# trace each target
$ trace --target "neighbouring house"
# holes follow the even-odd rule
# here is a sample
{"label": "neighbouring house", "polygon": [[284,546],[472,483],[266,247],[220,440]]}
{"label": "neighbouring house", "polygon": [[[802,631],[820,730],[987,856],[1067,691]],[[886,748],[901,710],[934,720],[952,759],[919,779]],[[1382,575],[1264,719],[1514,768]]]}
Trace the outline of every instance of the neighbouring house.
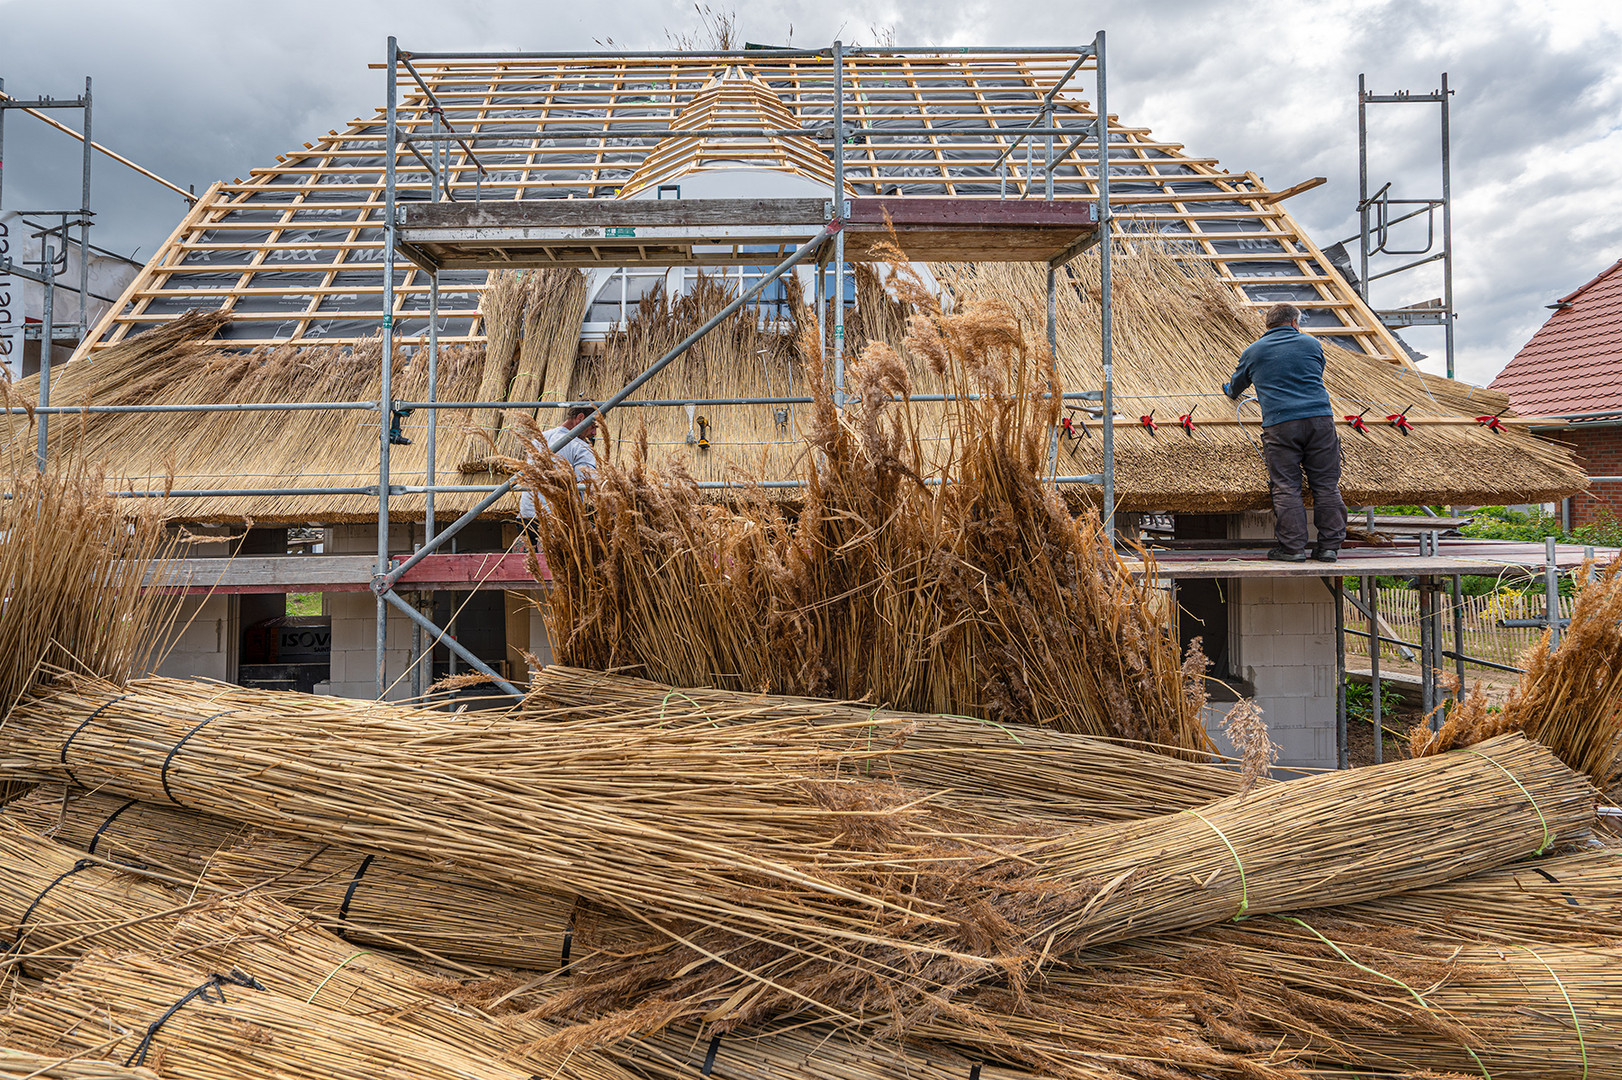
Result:
{"label": "neighbouring house", "polygon": [[1622,423],[1622,263],[1620,259],[1581,287],[1552,303],[1553,313],[1492,382],[1491,388],[1507,395],[1517,414],[1548,419],[1532,429],[1571,447],[1581,458],[1592,480],[1586,491],[1571,496],[1561,506],[1569,528],[1622,519]]}
{"label": "neighbouring house", "polygon": [[[443,674],[454,662],[441,645],[424,658],[406,616],[380,606],[368,589],[379,546],[379,436],[395,425],[402,440],[389,449],[388,553],[403,556],[424,540],[432,483],[473,488],[500,480],[499,453],[513,453],[511,413],[445,409],[384,418],[362,406],[381,397],[383,319],[393,320],[392,399],[414,402],[601,400],[779,259],[780,249],[760,251],[760,265],[595,266],[507,272],[455,268],[438,273],[438,350],[430,364],[427,272],[402,258],[395,263],[395,310],[383,312],[385,118],[382,109],[240,178],[208,189],[51,386],[61,404],[349,403],[323,411],[83,415],[52,427],[50,454],[102,465],[118,490],[153,492],[174,522],[238,537],[217,551],[269,566],[251,583],[192,598],[165,671],[239,679],[245,649],[265,651],[288,592],[323,592],[330,629],[330,671],[317,690],[352,696],[406,696],[413,669]],[[1112,116],[1108,128],[1114,238],[1116,509],[1173,521],[1176,535],[1200,542],[1266,536],[1271,529],[1256,410],[1228,403],[1219,388],[1269,303],[1293,301],[1328,349],[1336,413],[1367,417],[1367,431],[1346,430],[1345,494],[1351,504],[1526,502],[1562,498],[1583,484],[1569,453],[1513,425],[1490,429],[1475,418],[1508,409],[1504,394],[1424,374],[1285,210],[1283,191]],[[449,189],[456,199],[513,205],[532,200],[823,200],[831,208],[832,58],[760,51],[741,56],[535,58],[513,65],[439,57],[416,61],[432,100],[402,73],[401,125],[425,133],[440,124],[503,136],[475,151],[449,143]],[[958,51],[944,54],[868,52],[845,59],[845,198],[967,202],[1043,196],[1041,156],[1013,143],[1070,63],[1051,55]],[[648,445],[702,480],[794,476],[803,447],[795,406],[748,400],[803,395],[820,357],[801,354],[809,298],[842,274],[847,310],[845,351],[899,339],[907,312],[883,291],[883,268],[851,264],[799,269],[638,392],[671,407],[616,410],[606,426],[616,448],[629,446],[646,423]],[[1181,634],[1211,643],[1219,670],[1259,699],[1288,765],[1335,763],[1335,616],[1330,592],[1316,577],[1184,585]],[[458,537],[457,564],[414,585],[419,609],[511,679],[550,654],[531,579],[511,572],[511,496]],[[1059,273],[1057,372],[1063,390],[1096,390],[1101,384],[1097,258],[1080,258]],[[1040,338],[1046,273],[1042,263],[929,262],[919,277],[961,298],[985,294],[1016,305]],[[1080,147],[1053,172],[1054,199],[1096,201],[1094,113],[1078,94],[1060,90],[1054,123],[1075,128]],[[1057,472],[1085,476],[1102,468],[1096,416],[1083,412],[1053,439]],[[403,147],[395,152],[398,189],[409,206],[434,197],[424,163]],[[285,531],[321,528],[323,574],[300,573]],[[479,491],[449,490],[432,497],[439,526],[478,502]],[[921,428],[939,425],[940,405],[918,403]],[[1412,433],[1385,422],[1403,412]],[[20,416],[10,437],[31,438]],[[738,135],[750,126],[788,134]]]}

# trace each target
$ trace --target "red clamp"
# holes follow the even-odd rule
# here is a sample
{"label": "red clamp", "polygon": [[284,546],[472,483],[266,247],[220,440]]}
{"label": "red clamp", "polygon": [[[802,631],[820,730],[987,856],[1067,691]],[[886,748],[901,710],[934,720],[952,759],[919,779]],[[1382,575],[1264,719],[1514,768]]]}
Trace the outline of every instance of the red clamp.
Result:
{"label": "red clamp", "polygon": [[1148,429],[1152,435],[1157,432],[1158,426],[1153,418],[1153,409],[1146,415],[1140,416],[1140,424]]}
{"label": "red clamp", "polygon": [[1075,440],[1077,436],[1074,430],[1072,418],[1065,416],[1060,421],[1060,426],[1068,440]]}
{"label": "red clamp", "polygon": [[1366,409],[1358,414],[1344,416],[1345,422],[1360,434],[1368,435],[1366,424],[1363,418],[1368,410]]}
{"label": "red clamp", "polygon": [[1192,437],[1194,429],[1193,413],[1197,407],[1197,405],[1190,408],[1189,412],[1184,414],[1180,415],[1178,423],[1189,437]]}
{"label": "red clamp", "polygon": [[1500,433],[1505,429],[1500,419],[1501,413],[1488,416],[1479,416],[1475,417],[1476,422],[1485,426],[1490,430],[1496,433]]}
{"label": "red clamp", "polygon": [[1397,429],[1406,437],[1411,435],[1413,427],[1406,417],[1406,411],[1411,405],[1404,408],[1401,412],[1387,416],[1386,421]]}

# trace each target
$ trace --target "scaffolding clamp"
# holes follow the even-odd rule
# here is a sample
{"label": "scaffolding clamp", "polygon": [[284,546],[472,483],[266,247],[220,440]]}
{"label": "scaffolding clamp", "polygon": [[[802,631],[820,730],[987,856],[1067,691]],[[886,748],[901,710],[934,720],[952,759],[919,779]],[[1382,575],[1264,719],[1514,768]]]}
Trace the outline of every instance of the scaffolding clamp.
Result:
{"label": "scaffolding clamp", "polygon": [[1385,419],[1391,426],[1395,427],[1406,437],[1411,435],[1413,426],[1406,416],[1407,409],[1413,407],[1409,405],[1398,413],[1389,415]]}

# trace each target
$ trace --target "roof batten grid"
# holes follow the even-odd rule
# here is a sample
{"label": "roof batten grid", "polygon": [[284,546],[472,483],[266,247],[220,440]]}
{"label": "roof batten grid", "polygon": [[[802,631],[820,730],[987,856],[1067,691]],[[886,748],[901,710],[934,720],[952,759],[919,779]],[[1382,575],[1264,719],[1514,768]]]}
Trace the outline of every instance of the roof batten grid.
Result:
{"label": "roof batten grid", "polygon": [[[656,136],[719,70],[730,64],[760,76],[806,131],[827,120],[830,61],[826,50],[750,50],[730,53],[624,55],[413,54],[415,68],[467,142],[524,140],[482,187],[483,198],[505,200],[609,193],[655,152]],[[267,226],[226,211],[200,219],[217,228],[185,234],[154,265],[167,279],[117,312],[114,337],[167,318],[151,301],[182,309],[187,299],[217,305],[219,285],[205,285],[190,257],[248,249],[254,253],[233,289],[230,309],[243,317],[232,344],[243,345],[292,340],[354,343],[358,332],[334,322],[333,298],[371,292],[346,285],[344,266],[370,264],[363,256],[380,241],[377,217],[382,111],[354,121],[341,137],[328,138],[221,190],[214,203],[297,205],[278,217],[268,238],[254,234]],[[996,198],[999,179],[994,163],[1019,125],[1040,124],[1041,100],[1071,71],[1097,68],[1086,49],[977,49],[967,54],[926,48],[861,50],[845,62],[859,141],[846,147],[852,193],[944,194]],[[1233,200],[1242,177],[1220,172],[1214,159],[1180,157],[1182,144],[1158,141],[1145,130],[1114,124],[1136,161],[1161,156],[1208,181],[1232,175],[1232,182],[1197,193],[1149,168],[1152,190],[1134,193],[1140,218],[1215,221],[1228,217],[1264,218],[1260,229],[1222,232],[1230,240],[1270,239],[1289,229],[1288,219],[1252,209],[1232,211],[1217,200]],[[1324,311],[1342,310],[1355,323],[1361,315],[1309,257],[1311,245],[1285,242],[1287,250],[1262,254],[1279,264],[1277,273],[1243,279],[1253,285],[1299,286],[1318,294]],[[1071,162],[1055,174],[1056,198],[1095,198],[1096,185],[1085,162]],[[259,274],[290,255],[313,253],[324,274],[319,284]],[[468,284],[462,308],[446,307],[445,315],[468,319],[446,341],[481,341],[472,320],[480,285]],[[307,297],[290,339],[265,313],[244,310]],[[1075,135],[1090,117],[1086,105],[1059,92],[1055,127]],[[467,153],[451,151],[450,183],[458,198],[476,186],[466,176]],[[400,118],[402,131],[429,136],[431,118],[417,101]],[[426,191],[429,179],[415,165],[401,169],[400,190]],[[308,213],[333,214],[319,226],[344,230],[327,236],[302,231]],[[1201,246],[1193,256],[1225,267],[1235,256]],[[781,164],[796,161],[792,147],[760,145]],[[1017,165],[1009,192],[1042,178]],[[1379,342],[1378,331],[1349,325],[1341,333]],[[420,306],[421,280],[415,276],[400,290]]]}

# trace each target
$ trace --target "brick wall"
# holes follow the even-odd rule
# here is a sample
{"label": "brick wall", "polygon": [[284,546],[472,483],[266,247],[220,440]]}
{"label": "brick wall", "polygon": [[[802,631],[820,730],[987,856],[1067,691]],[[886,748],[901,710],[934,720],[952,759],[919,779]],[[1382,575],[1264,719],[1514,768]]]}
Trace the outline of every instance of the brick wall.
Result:
{"label": "brick wall", "polygon": [[[1590,476],[1622,476],[1622,425],[1550,432],[1551,438],[1569,445],[1585,460],[1584,467]],[[1595,484],[1590,492],[1572,498],[1572,527],[1590,524],[1608,519],[1622,521],[1622,483]]]}

